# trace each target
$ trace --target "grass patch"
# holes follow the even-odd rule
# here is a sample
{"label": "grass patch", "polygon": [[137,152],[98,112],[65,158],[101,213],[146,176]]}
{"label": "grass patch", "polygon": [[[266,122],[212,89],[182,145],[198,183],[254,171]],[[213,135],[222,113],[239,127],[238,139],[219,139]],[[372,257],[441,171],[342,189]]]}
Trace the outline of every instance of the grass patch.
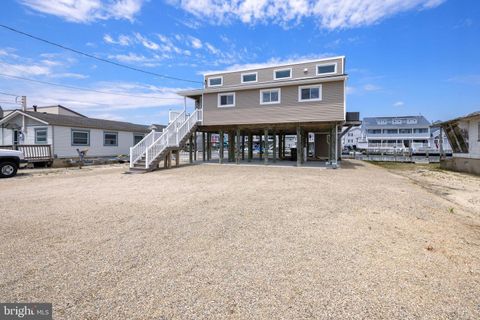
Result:
{"label": "grass patch", "polygon": [[367,161],[370,163],[381,167],[387,169],[392,170],[396,170],[411,171],[421,169],[433,171],[443,171],[440,167],[439,163],[417,164],[413,163],[393,162],[371,161]]}

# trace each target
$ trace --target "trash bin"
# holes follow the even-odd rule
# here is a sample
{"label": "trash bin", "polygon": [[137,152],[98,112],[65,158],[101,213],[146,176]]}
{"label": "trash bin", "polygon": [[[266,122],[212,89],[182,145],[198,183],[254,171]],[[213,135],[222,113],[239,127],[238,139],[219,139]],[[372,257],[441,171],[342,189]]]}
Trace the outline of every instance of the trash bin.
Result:
{"label": "trash bin", "polygon": [[290,151],[291,155],[290,160],[292,161],[296,161],[297,159],[297,148],[291,148]]}

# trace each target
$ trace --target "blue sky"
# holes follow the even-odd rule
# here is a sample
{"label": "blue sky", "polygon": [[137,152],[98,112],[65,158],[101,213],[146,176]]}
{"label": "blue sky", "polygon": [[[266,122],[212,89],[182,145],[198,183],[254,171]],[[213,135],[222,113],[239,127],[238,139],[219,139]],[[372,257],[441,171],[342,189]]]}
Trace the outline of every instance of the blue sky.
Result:
{"label": "blue sky", "polygon": [[[347,60],[348,86],[347,107],[348,111],[360,111],[362,116],[423,114],[430,120],[447,119],[480,109],[480,2],[475,0],[338,0],[334,1],[288,0],[228,1],[200,0],[167,1],[115,0],[13,0],[0,2],[0,23],[97,56],[158,73],[198,81],[202,80],[201,71],[237,68],[246,65],[309,59],[344,54]],[[74,90],[0,76],[0,92],[27,95],[29,105],[62,104],[90,116],[148,124],[166,122],[168,110],[183,108],[183,101],[174,94],[179,89],[198,87],[195,83],[163,79],[119,68],[51,46],[0,28],[0,74],[83,87],[136,96],[131,97]],[[15,108],[13,96],[0,95],[0,105],[5,109]]]}

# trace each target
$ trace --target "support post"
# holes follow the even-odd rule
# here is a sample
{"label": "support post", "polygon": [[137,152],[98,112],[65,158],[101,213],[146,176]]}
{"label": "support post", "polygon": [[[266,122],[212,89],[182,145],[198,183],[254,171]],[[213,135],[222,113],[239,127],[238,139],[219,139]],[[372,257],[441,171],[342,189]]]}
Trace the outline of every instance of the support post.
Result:
{"label": "support post", "polygon": [[230,131],[228,134],[228,162],[234,162],[235,160],[235,131]]}
{"label": "support post", "polygon": [[220,131],[219,144],[219,163],[222,164],[224,159],[224,132],[222,131]]}
{"label": "support post", "polygon": [[207,160],[210,161],[211,159],[211,133],[207,133]]}
{"label": "support post", "polygon": [[278,156],[279,160],[283,160],[282,149],[282,135],[281,132],[278,136]]}
{"label": "support post", "polygon": [[253,136],[250,132],[248,135],[248,152],[247,159],[248,157],[248,162],[252,162],[251,161],[253,157]]}
{"label": "support post", "polygon": [[172,151],[169,151],[168,154],[168,161],[167,168],[171,169],[169,168],[171,168],[172,156]]}
{"label": "support post", "polygon": [[309,150],[309,133],[307,132],[303,132],[303,136],[302,155],[302,163],[306,163],[307,161]]}
{"label": "support post", "polygon": [[262,142],[263,144],[262,140],[262,136],[260,133],[259,138],[259,157],[261,161],[263,157],[263,149]]}
{"label": "support post", "polygon": [[310,149],[309,132],[306,132],[305,135],[305,143],[306,151],[304,159],[304,162],[307,162],[308,161],[308,157]]}
{"label": "support post", "polygon": [[168,151],[167,153],[164,157],[163,162],[164,160],[164,167],[165,169],[168,168]]}
{"label": "support post", "polygon": [[245,134],[242,134],[241,141],[241,159],[244,160],[245,160]]}
{"label": "support post", "polygon": [[206,160],[206,140],[205,142],[206,137],[205,132],[202,132],[202,159],[204,163]]}
{"label": "support post", "polygon": [[302,132],[300,127],[298,126],[296,130],[297,136],[297,165],[299,168],[302,164],[301,155],[302,157]]}
{"label": "support post", "polygon": [[180,151],[178,148],[175,153],[176,168],[177,167],[178,167],[180,163]]}
{"label": "support post", "polygon": [[194,134],[190,135],[189,140],[189,163],[192,164],[193,162],[193,135]]}
{"label": "support post", "polygon": [[264,162],[267,166],[268,162],[268,153],[269,149],[268,134],[268,129],[265,129],[264,132],[264,141],[265,139],[264,146],[265,146],[264,149],[265,149],[264,154]]}
{"label": "support post", "polygon": [[241,145],[240,130],[241,129],[237,128],[236,133],[236,141],[235,148],[236,154],[235,156],[236,164],[240,164],[240,147]]}
{"label": "support post", "polygon": [[276,133],[277,132],[273,131],[273,156],[272,154],[273,158],[273,163],[276,163],[277,153],[277,140]]}
{"label": "support post", "polygon": [[193,146],[194,150],[194,159],[192,160],[197,161],[197,150],[198,152],[197,147],[197,131],[195,130],[193,134],[194,134],[194,139],[193,137],[194,142]]}

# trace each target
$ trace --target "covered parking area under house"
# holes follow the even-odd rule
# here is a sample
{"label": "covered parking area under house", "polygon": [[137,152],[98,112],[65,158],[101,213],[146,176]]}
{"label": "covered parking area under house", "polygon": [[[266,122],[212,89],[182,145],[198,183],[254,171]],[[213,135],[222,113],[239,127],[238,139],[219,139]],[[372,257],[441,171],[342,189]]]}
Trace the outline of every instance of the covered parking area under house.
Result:
{"label": "covered parking area under house", "polygon": [[[307,161],[320,163],[336,168],[341,157],[341,136],[348,131],[341,129],[345,126],[350,127],[361,124],[358,120],[352,121],[312,123],[295,123],[245,124],[217,126],[206,126],[200,125],[189,140],[187,147],[189,154],[190,163],[200,160],[204,162],[233,163],[254,163],[275,164],[287,161],[289,164],[294,163],[298,166],[303,166]],[[201,159],[196,158],[201,150]]]}

